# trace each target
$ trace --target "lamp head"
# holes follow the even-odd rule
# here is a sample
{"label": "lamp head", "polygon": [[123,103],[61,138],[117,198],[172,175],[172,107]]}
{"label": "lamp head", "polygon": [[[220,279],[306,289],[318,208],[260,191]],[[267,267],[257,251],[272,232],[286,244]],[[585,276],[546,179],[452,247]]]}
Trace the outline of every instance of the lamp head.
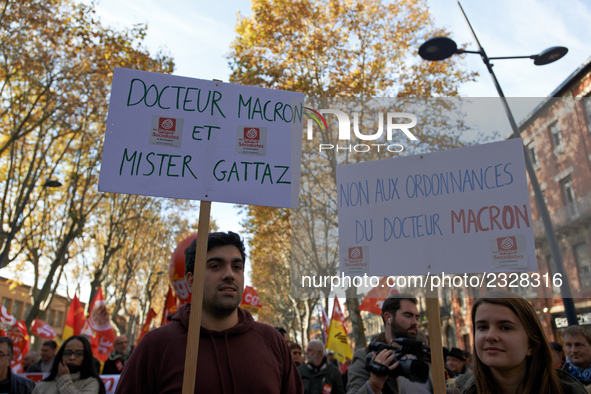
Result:
{"label": "lamp head", "polygon": [[560,59],[568,53],[568,48],[560,46],[554,46],[556,47],[551,47],[543,51],[539,54],[534,56],[534,65],[544,65],[549,64]]}
{"label": "lamp head", "polygon": [[437,61],[446,59],[452,56],[453,54],[458,53],[458,49],[457,45],[455,41],[447,37],[434,37],[429,39],[419,47],[419,54],[423,59],[433,61]]}

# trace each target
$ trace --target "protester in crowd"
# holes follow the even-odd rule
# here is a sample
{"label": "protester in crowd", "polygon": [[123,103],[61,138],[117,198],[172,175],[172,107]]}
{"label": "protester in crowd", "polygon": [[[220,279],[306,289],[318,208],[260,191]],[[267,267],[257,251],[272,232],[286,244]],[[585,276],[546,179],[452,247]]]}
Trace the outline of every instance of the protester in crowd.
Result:
{"label": "protester in crowd", "polygon": [[53,365],[55,355],[57,348],[57,344],[54,340],[50,340],[43,343],[41,347],[41,359],[34,363],[29,366],[28,372],[50,372]]}
{"label": "protester in crowd", "polygon": [[0,393],[17,394],[30,394],[32,391],[35,385],[33,381],[14,374],[10,369],[13,355],[13,341],[8,337],[0,337]]}
{"label": "protester in crowd", "polygon": [[125,364],[128,360],[134,347],[129,346],[129,342],[127,336],[122,335],[115,338],[114,345],[114,350],[113,350],[104,364],[102,373],[106,375],[109,374],[121,374],[122,371]]}
{"label": "protester in crowd", "polygon": [[563,340],[567,358],[562,368],[567,371],[578,380],[586,386],[591,385],[591,332],[586,329],[582,326],[577,325],[567,327],[563,333]]}
{"label": "protester in crowd", "polygon": [[455,381],[456,387],[453,392],[472,394],[493,394],[500,393],[515,394],[519,393],[566,394],[586,394],[584,387],[570,375],[553,367],[550,347],[534,309],[528,301],[507,291],[493,291],[476,300],[473,306],[471,315],[473,327],[475,355],[473,365],[473,371],[459,376]]}
{"label": "protester in crowd", "polygon": [[34,363],[41,359],[39,353],[35,352],[36,351],[31,351],[26,354],[23,359],[22,364],[24,371],[27,372],[29,367]]}
{"label": "protester in crowd", "polygon": [[77,393],[92,394],[105,394],[106,390],[102,380],[93,366],[93,357],[90,342],[82,335],[70,337],[63,343],[54,359],[52,368],[48,377],[42,381],[38,383],[32,394],[73,394]]}
{"label": "protester in crowd", "polygon": [[[238,234],[231,232],[209,233],[203,283],[203,298],[195,393],[238,394],[266,393],[291,394],[302,393],[302,382],[285,340],[273,327],[255,321],[249,312],[239,308],[244,286],[245,247]],[[147,333],[133,351],[120,377],[116,392],[121,394],[180,393],[182,389],[191,304],[181,305],[170,323]],[[189,287],[193,287],[196,240],[185,250],[185,278]]]}
{"label": "protester in crowd", "polygon": [[275,327],[275,328],[282,336],[286,342],[289,342],[289,335],[287,331],[282,327]]}
{"label": "protester in crowd", "polygon": [[288,344],[292,357],[293,360],[298,367],[304,364],[304,362],[302,354],[302,349],[300,345],[296,343],[292,342],[288,342],[290,343]]}
{"label": "protester in crowd", "polygon": [[550,345],[552,353],[553,360],[553,364],[555,368],[560,368],[565,364],[566,360],[564,352],[563,347],[560,343],[554,342],[550,342]]}
{"label": "protester in crowd", "polygon": [[333,352],[329,351],[328,350],[326,357],[327,357],[327,361],[328,363],[333,365],[338,368],[339,364],[338,360],[335,357]]}
{"label": "protester in crowd", "polygon": [[345,392],[340,372],[337,367],[327,362],[327,358],[324,356],[325,348],[323,343],[318,340],[311,340],[308,344],[306,351],[307,364],[298,367],[303,382],[304,390],[304,394],[323,394],[327,393],[336,394],[344,394]]}
{"label": "protester in crowd", "polygon": [[[367,348],[357,350],[348,371],[348,377],[347,394],[370,394],[374,393],[395,394],[420,394],[433,392],[432,384],[430,378],[426,383],[412,382],[404,376],[395,377],[391,374],[379,375],[365,370],[366,358],[369,350]],[[391,345],[398,346],[394,340],[398,338],[416,339],[419,332],[418,327],[418,321],[419,315],[416,298],[407,294],[397,293],[389,296],[384,302],[382,308],[382,319],[386,330],[382,337],[378,336],[375,340]],[[394,362],[395,354],[390,349],[384,349],[374,357],[372,361],[387,367],[391,372],[399,366],[399,362]]]}
{"label": "protester in crowd", "polygon": [[457,377],[457,376],[466,372],[466,360],[464,354],[462,350],[454,347],[450,349],[445,358],[446,362],[445,364],[446,368],[450,375],[450,378]]}

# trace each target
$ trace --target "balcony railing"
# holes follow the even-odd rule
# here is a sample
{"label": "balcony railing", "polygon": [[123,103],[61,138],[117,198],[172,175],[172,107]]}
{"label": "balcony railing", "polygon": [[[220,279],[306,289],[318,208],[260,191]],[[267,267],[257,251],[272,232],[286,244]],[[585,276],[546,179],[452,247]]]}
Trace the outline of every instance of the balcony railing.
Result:
{"label": "balcony railing", "polygon": [[[586,196],[581,198],[577,198],[574,202],[567,205],[558,210],[550,212],[551,219],[555,229],[559,229],[580,218],[591,216],[591,193]],[[535,237],[540,237],[544,235],[544,227],[541,220],[538,220],[533,223],[533,228]]]}

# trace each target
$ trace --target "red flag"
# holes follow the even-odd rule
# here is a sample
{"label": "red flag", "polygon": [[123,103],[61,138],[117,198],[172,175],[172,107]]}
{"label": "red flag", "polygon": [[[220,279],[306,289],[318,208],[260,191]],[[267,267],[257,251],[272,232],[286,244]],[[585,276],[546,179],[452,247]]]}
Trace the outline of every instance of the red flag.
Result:
{"label": "red flag", "polygon": [[71,302],[66,321],[62,337],[62,340],[66,341],[65,340],[72,336],[81,334],[86,323],[86,319],[84,316],[84,311],[82,306],[76,294],[75,295]]}
{"label": "red flag", "polygon": [[36,318],[31,326],[31,330],[33,334],[43,339],[48,340],[53,340],[57,335],[51,326],[42,320],[38,318]]}
{"label": "red flag", "polygon": [[387,281],[389,277],[382,277],[377,286],[370,290],[360,305],[359,304],[358,310],[363,311],[367,311],[377,315],[381,315],[382,305],[385,299],[392,294],[399,292],[395,287],[389,287]]}
{"label": "red flag", "polygon": [[29,351],[29,337],[25,322],[26,321],[20,321],[15,328],[19,329],[17,330],[15,329],[13,334],[9,335],[13,341],[13,359],[11,365],[11,371],[14,373],[23,373],[24,371],[22,364],[24,357]]}
{"label": "red flag", "polygon": [[258,293],[254,288],[250,286],[246,286],[244,290],[242,299],[240,307],[249,311],[254,314],[258,313],[262,307],[262,305],[259,298]]}
{"label": "red flag", "polygon": [[101,286],[90,304],[88,319],[88,326],[95,334],[91,343],[94,356],[104,363],[114,348],[115,332],[112,328]]}
{"label": "red flag", "polygon": [[13,343],[13,357],[11,365],[11,368],[16,374],[22,370],[22,361],[24,357],[24,352],[28,352],[28,334],[25,325],[17,321],[7,310],[4,306],[0,304],[0,336],[6,336],[12,339]]}
{"label": "red flag", "polygon": [[321,304],[322,322],[322,330],[325,342],[328,338],[328,334],[329,322],[327,314],[323,306]]}
{"label": "red flag", "polygon": [[142,327],[139,337],[136,343],[136,345],[149,330],[151,323],[153,319],[157,315],[155,311],[151,308],[149,312],[145,322]]}
{"label": "red flag", "polygon": [[177,312],[176,300],[175,296],[170,285],[169,286],[169,287],[165,302],[161,324],[161,326],[164,325],[169,322],[168,317],[169,316]]}

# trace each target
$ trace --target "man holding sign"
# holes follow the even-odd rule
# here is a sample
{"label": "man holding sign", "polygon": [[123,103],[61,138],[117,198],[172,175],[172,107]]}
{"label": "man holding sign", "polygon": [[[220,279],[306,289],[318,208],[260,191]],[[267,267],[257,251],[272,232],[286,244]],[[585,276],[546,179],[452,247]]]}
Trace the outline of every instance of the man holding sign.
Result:
{"label": "man holding sign", "polygon": [[[281,336],[273,327],[254,321],[250,313],[238,307],[242,297],[244,281],[245,248],[239,234],[218,232],[209,234],[203,292],[203,305],[195,393],[276,393],[287,394],[303,392],[302,383],[286,343]],[[177,314],[172,317],[172,323],[147,333],[132,354],[123,371],[116,393],[180,393],[182,388],[191,304],[180,306]],[[196,244],[195,240],[185,251],[185,278],[192,289]]]}

